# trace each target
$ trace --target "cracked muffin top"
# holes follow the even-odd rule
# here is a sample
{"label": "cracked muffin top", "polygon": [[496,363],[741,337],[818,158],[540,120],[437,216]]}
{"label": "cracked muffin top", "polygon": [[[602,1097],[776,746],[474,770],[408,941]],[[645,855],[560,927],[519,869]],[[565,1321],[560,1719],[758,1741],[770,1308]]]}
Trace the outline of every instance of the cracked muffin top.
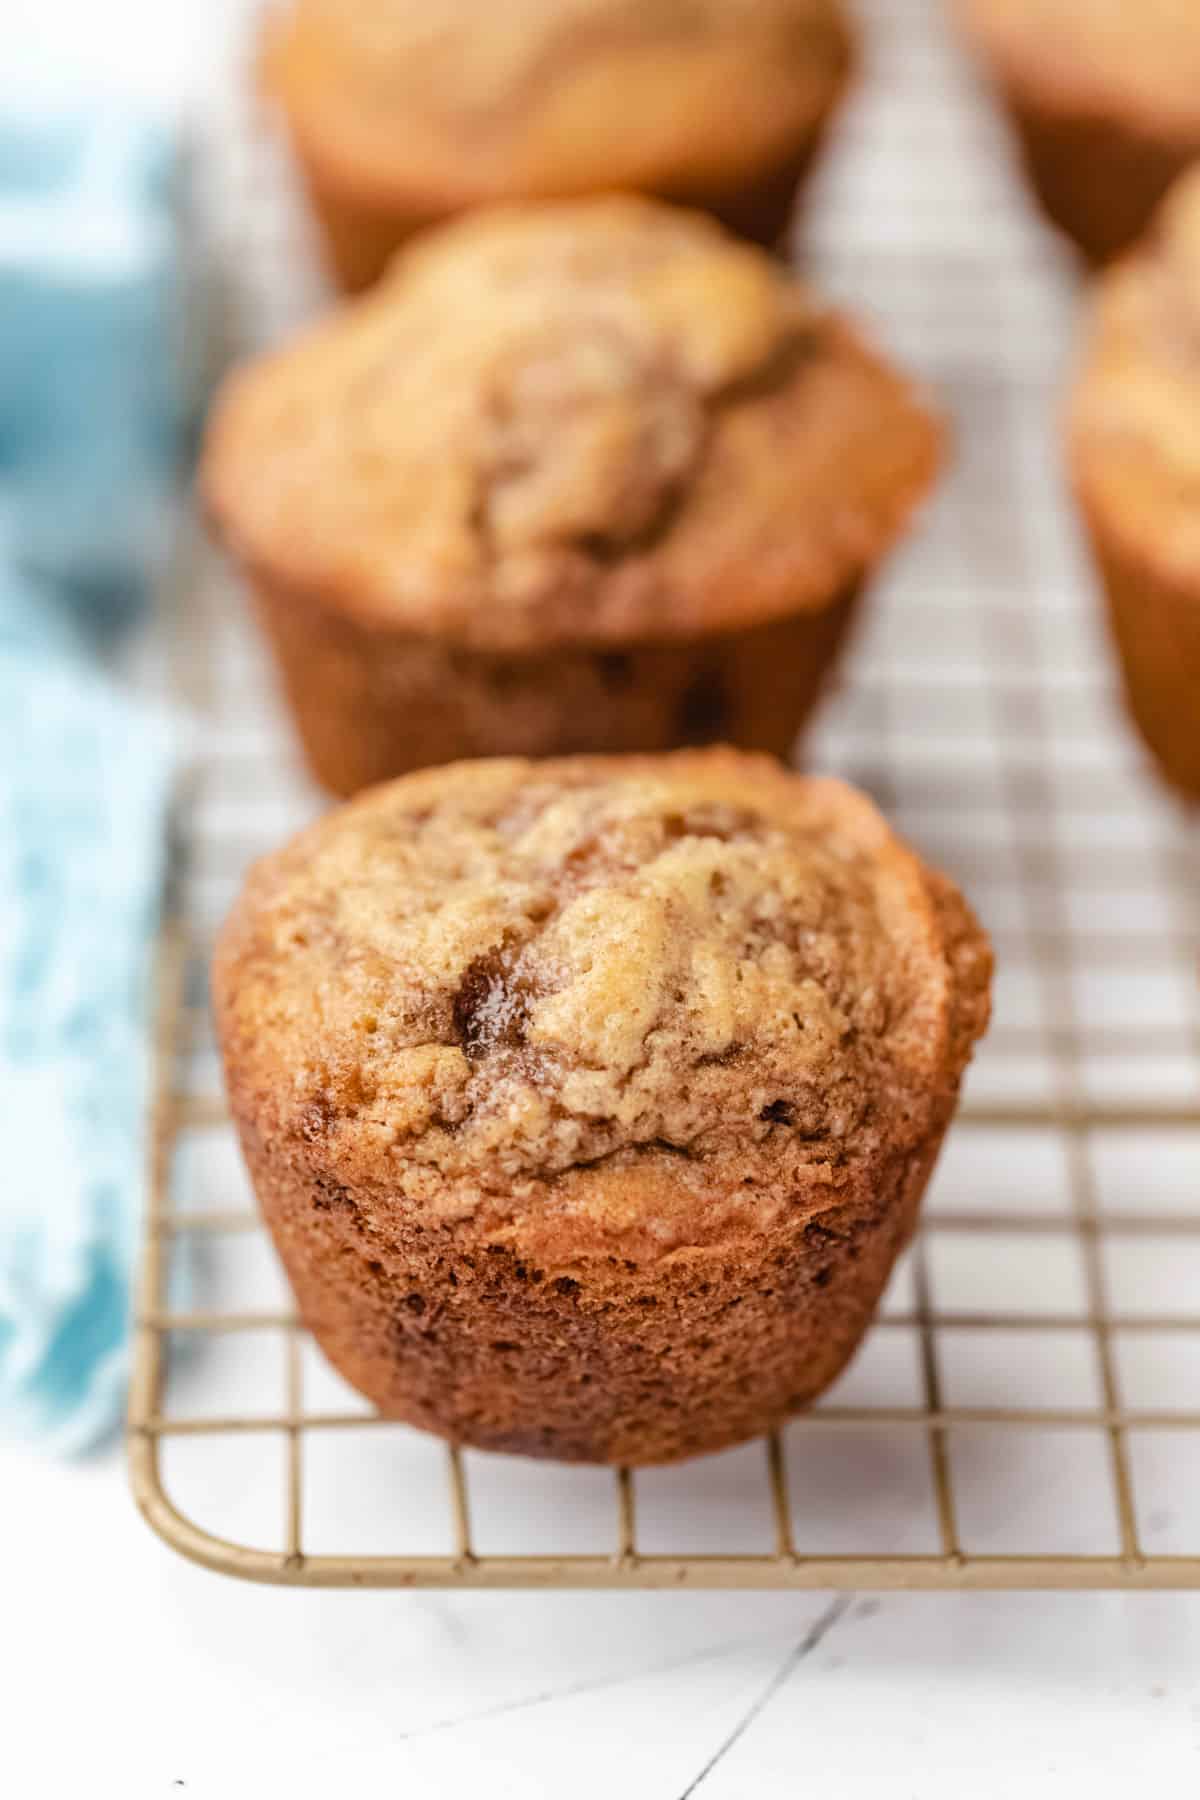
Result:
{"label": "cracked muffin top", "polygon": [[544,1230],[641,1232],[661,1249],[789,1208],[829,1206],[839,1171],[878,1156],[918,1154],[944,1113],[987,1014],[990,951],[959,895],[896,839],[869,801],[838,782],[796,777],[768,758],[721,750],[657,757],[478,762],[420,774],[366,792],[257,865],[221,938],[214,980],[221,1039],[233,1089],[251,1092],[280,1153],[318,1171],[333,1200],[350,1188],[445,1218],[482,1211],[499,1224],[536,1214]]}
{"label": "cracked muffin top", "polygon": [[1151,554],[1159,567],[1193,582],[1200,579],[1200,171],[1178,182],[1158,214],[1154,229],[1137,251],[1105,274],[1097,284],[1084,356],[1072,397],[1069,421],[1074,474],[1085,503],[1103,508],[1107,525],[1133,549]]}
{"label": "cracked muffin top", "polygon": [[470,0],[296,0],[268,29],[264,57],[265,84],[285,98],[293,122],[326,164],[382,199],[440,195],[447,207],[521,191],[563,194],[729,177],[777,159],[810,127],[848,71],[853,47],[841,0],[509,0],[502,6]]}
{"label": "cracked muffin top", "polygon": [[1200,7],[1192,0],[1006,0],[957,0],[961,13],[1006,76],[1061,104],[1104,115],[1144,117],[1151,130],[1200,136]]}
{"label": "cracked muffin top", "polygon": [[213,515],[242,559],[274,583],[318,596],[363,620],[495,648],[676,638],[829,603],[887,547],[932,479],[939,434],[909,389],[768,255],[729,236],[705,217],[630,196],[479,214],[430,234],[401,254],[384,284],[285,349],[248,366],[227,384],[208,433],[203,482]]}

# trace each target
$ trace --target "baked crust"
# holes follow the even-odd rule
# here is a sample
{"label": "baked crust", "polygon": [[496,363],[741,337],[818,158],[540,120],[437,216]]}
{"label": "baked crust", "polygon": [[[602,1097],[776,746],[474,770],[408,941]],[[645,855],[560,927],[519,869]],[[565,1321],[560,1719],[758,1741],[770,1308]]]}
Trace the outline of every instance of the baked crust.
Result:
{"label": "baked crust", "polygon": [[223,535],[259,581],[312,597],[367,626],[401,630],[488,652],[674,641],[828,604],[890,545],[934,475],[939,433],[916,395],[842,320],[762,253],[731,238],[703,216],[624,197],[492,212],[442,229],[401,256],[386,284],[276,353],[252,362],[225,383],[209,427],[202,473],[204,496]]}
{"label": "baked crust", "polygon": [[1114,267],[1097,283],[1085,329],[1083,352],[1070,403],[1068,420],[1073,474],[1090,512],[1100,515],[1128,547],[1157,562],[1163,573],[1200,592],[1200,174],[1178,183],[1158,215],[1154,231],[1133,255]]}
{"label": "baked crust", "polygon": [[231,1100],[254,1183],[306,1319],[335,1362],[382,1410],[470,1443],[597,1461],[648,1462],[688,1454],[764,1430],[825,1387],[855,1347],[911,1226],[972,1046],[987,1022],[990,949],[958,893],[898,842],[867,800],[839,783],[793,777],[765,758],[712,750],[669,757],[478,763],[411,776],[360,797],[257,866],[220,939],[213,990]]}
{"label": "baked crust", "polygon": [[793,191],[850,76],[854,41],[840,0],[537,0],[471,9],[403,0],[300,0],[268,23],[262,54],[263,83],[282,108],[340,279],[355,288],[377,278],[393,248],[415,229],[484,204],[631,189],[706,207],[763,242],[779,235]]}
{"label": "baked crust", "polygon": [[1094,263],[1105,263],[1130,246],[1144,229],[1171,184],[1200,153],[1200,16],[1192,0],[1151,0],[1144,7],[1125,0],[957,0],[965,26],[988,60],[1013,117],[1031,182],[1046,213]]}
{"label": "baked crust", "polygon": [[313,770],[339,794],[417,767],[478,755],[658,750],[722,739],[786,755],[844,639],[860,585],[907,523],[940,461],[940,433],[918,397],[856,333],[772,261],[701,216],[629,197],[501,211],[446,228],[401,257],[385,285],[287,348],[236,373],[221,394],[208,432],[201,481],[213,520],[250,575]]}
{"label": "baked crust", "polygon": [[1152,233],[1138,251],[1108,272],[1096,288],[1068,414],[1069,455],[1073,481],[1103,581],[1130,711],[1165,776],[1186,795],[1200,799],[1200,409],[1200,175],[1190,175],[1173,189]]}
{"label": "baked crust", "polygon": [[801,725],[811,713],[852,626],[858,607],[857,585],[821,609],[687,640],[605,648],[552,646],[547,652],[468,652],[425,635],[380,631],[313,605],[305,596],[259,583],[256,592],[309,765],[327,789],[344,797],[408,770],[490,754],[549,755],[659,751],[719,740],[788,758]]}

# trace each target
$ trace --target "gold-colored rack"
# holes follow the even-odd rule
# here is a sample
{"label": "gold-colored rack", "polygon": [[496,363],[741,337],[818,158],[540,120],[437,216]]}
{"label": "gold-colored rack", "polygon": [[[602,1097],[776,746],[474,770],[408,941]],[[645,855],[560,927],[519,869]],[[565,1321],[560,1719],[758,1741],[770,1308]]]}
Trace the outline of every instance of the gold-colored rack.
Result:
{"label": "gold-colored rack", "polygon": [[[215,1175],[184,1195],[180,1156],[192,1140],[229,1142],[205,1015],[204,974],[213,930],[248,861],[312,812],[240,594],[206,552],[195,562],[175,635],[187,690],[211,727],[188,817],[188,846],[163,944],[150,1179],[128,1448],[136,1498],[149,1523],[176,1549],[214,1570],[293,1587],[1200,1588],[1200,857],[1194,824],[1177,816],[1139,763],[1095,624],[1096,600],[1061,493],[1051,402],[1075,304],[1071,280],[1036,234],[985,109],[926,0],[878,1],[867,20],[879,62],[828,179],[809,247],[827,285],[863,304],[955,416],[958,464],[925,530],[874,598],[871,618],[816,738],[816,760],[870,786],[908,834],[961,878],[995,936],[1001,967],[996,1016],[909,1263],[910,1292],[890,1295],[870,1341],[881,1381],[864,1378],[740,1457],[736,1493],[764,1524],[758,1548],[688,1548],[684,1502],[646,1537],[648,1475],[614,1472],[596,1549],[575,1550],[569,1504],[545,1516],[545,1542],[531,1554],[489,1551],[478,1526],[479,1459],[444,1446],[444,1549],[421,1549],[410,1528],[414,1491],[397,1480],[385,1446],[417,1436],[312,1388],[312,1345],[285,1304],[231,1304],[223,1291],[178,1299],[174,1253],[220,1239],[248,1263],[261,1241],[256,1214]],[[249,339],[268,339],[308,309],[319,291],[276,145],[239,111],[215,130],[213,220],[240,281]],[[263,1544],[234,1540],[172,1494],[170,1450],[190,1442],[200,1457],[263,1438],[282,1447],[281,1528]],[[361,1481],[384,1495],[385,1547],[362,1552],[348,1541],[312,1542],[308,1481],[317,1447],[361,1433],[382,1459]],[[920,1449],[920,1483],[889,1488],[891,1461],[869,1462],[819,1505],[808,1479],[836,1445],[865,1441]],[[235,1333],[243,1358],[227,1404],[201,1405],[215,1346]],[[873,1518],[855,1542],[829,1529],[829,1514],[852,1510],[866,1479],[901,1543]],[[284,1345],[279,1393],[266,1405],[251,1397],[271,1350]],[[1084,1548],[1063,1527],[1089,1509],[1109,1521]],[[916,1386],[898,1402],[887,1372],[912,1349]],[[1020,1489],[1021,1453],[1045,1447],[1033,1489]],[[1087,1369],[1066,1399],[1058,1389],[1063,1358]],[[715,1458],[689,1473],[695,1496],[716,1480]],[[1076,1475],[1070,1445],[1087,1445],[1089,1474]]]}
{"label": "gold-colored rack", "polygon": [[[408,1429],[357,1411],[306,1411],[302,1386],[299,1320],[289,1311],[171,1311],[167,1282],[170,1245],[183,1237],[261,1230],[253,1211],[176,1211],[171,1204],[170,1162],[180,1134],[190,1129],[225,1129],[219,1105],[196,1105],[173,1084],[184,1019],[185,938],[177,923],[164,936],[151,1198],[142,1270],[135,1381],[131,1398],[129,1452],[136,1498],[149,1522],[176,1549],[210,1568],[266,1582],[309,1586],[632,1587],[729,1586],[831,1588],[1200,1588],[1200,1555],[1149,1554],[1140,1543],[1129,1455],[1129,1434],[1149,1430],[1200,1434],[1200,1409],[1126,1407],[1119,1400],[1113,1348],[1115,1334],[1200,1334],[1200,1308],[1191,1313],[1117,1313],[1107,1304],[1097,1248],[1103,1239],[1200,1237],[1200,1213],[1098,1213],[1087,1165],[1086,1134],[1110,1125],[1154,1133],[1167,1123],[1194,1131],[1200,1159],[1200,1111],[1162,1112],[1151,1120],[1128,1109],[1066,1111],[1049,1121],[1070,1147],[1072,1212],[938,1210],[927,1221],[914,1253],[914,1309],[887,1313],[875,1329],[919,1334],[924,1395],[921,1406],[825,1406],[789,1425],[788,1432],[877,1426],[917,1434],[927,1445],[940,1548],[930,1555],[812,1554],[804,1550],[803,1521],[792,1509],[782,1440],[775,1434],[762,1443],[762,1470],[775,1527],[774,1548],[757,1554],[646,1554],[637,1547],[635,1475],[614,1471],[612,1545],[609,1554],[487,1555],[474,1549],[465,1460],[452,1445],[445,1448],[446,1497],[456,1544],[452,1554],[308,1554],[303,1547],[302,1467],[307,1435],[348,1429],[403,1433]],[[975,1554],[963,1546],[947,1435],[967,1429],[1101,1432],[1106,1437],[1119,1535],[1113,1554]],[[159,1456],[165,1439],[275,1433],[285,1441],[284,1539],[277,1550],[253,1548],[217,1538],[174,1506],[163,1483]],[[1091,1334],[1098,1349],[1104,1402],[1096,1407],[952,1406],[945,1402],[936,1345],[944,1333],[1029,1331]],[[1070,1313],[941,1310],[932,1303],[927,1246],[938,1232],[968,1233],[985,1249],[989,1234],[1028,1239],[1031,1255],[1050,1236],[1077,1238],[1088,1274],[1087,1309]],[[225,1332],[282,1333],[287,1343],[285,1401],[278,1411],[178,1417],[163,1408],[170,1335],[207,1335]],[[1005,1131],[1048,1122],[1039,1111],[978,1107],[965,1118]],[[403,1508],[395,1530],[403,1545]]]}

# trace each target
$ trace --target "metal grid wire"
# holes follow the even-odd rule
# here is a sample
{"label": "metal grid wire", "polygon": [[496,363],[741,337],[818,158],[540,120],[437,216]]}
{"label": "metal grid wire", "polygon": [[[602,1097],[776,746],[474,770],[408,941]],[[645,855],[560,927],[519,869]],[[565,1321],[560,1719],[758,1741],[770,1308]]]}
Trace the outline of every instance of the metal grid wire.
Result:
{"label": "metal grid wire", "polygon": [[[188,819],[188,851],[164,948],[158,1099],[129,1447],[140,1506],[172,1545],[216,1570],[297,1585],[1063,1587],[1200,1587],[1200,1009],[1197,986],[1197,836],[1145,773],[1117,702],[1092,582],[1063,501],[1054,415],[1076,300],[1066,263],[1033,222],[996,120],[926,0],[875,0],[866,20],[872,51],[863,91],[823,177],[804,250],[826,289],[854,303],[907,365],[921,372],[954,424],[956,466],[923,529],[880,585],[842,689],[826,709],[809,757],[873,790],[906,835],[959,877],[994,934],[1000,966],[995,1026],[974,1071],[918,1237],[859,1360],[823,1404],[767,1441],[675,1471],[568,1470],[458,1451],[376,1417],[332,1375],[290,1310],[233,1152],[204,1006],[210,940],[250,856],[276,843],[321,804],[302,774],[234,580],[197,545],[174,635],[180,674],[208,730]],[[242,341],[271,341],[322,298],[282,159],[269,132],[237,115],[214,132],[214,214],[237,285]]]}

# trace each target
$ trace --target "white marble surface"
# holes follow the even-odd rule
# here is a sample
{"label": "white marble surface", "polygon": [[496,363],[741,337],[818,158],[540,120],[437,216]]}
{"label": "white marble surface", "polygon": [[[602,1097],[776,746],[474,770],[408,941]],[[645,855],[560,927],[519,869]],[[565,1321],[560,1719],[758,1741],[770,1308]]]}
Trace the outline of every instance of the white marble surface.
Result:
{"label": "white marble surface", "polygon": [[[882,1793],[899,1800],[1006,1800],[1013,1794],[1190,1795],[1200,1779],[1200,1596],[670,1594],[324,1594],[245,1587],[189,1566],[152,1538],[133,1510],[117,1453],[68,1469],[7,1449],[0,1453],[0,1512],[6,1556],[0,1599],[0,1786],[22,1800],[156,1796],[409,1795],[424,1797],[611,1796],[629,1800],[778,1800],[816,1790],[843,1800]],[[66,47],[120,83],[174,103],[203,98],[219,80],[241,0],[111,0],[103,9],[75,0],[7,0],[4,19],[32,32],[49,55]],[[955,1378],[988,1388],[996,1370],[957,1360]],[[194,1402],[221,1373],[213,1362],[194,1373]],[[1057,1494],[1058,1517],[1070,1528],[1079,1494]],[[1092,1379],[1058,1362],[1055,1380]],[[975,1279],[968,1265],[945,1279]]]}
{"label": "white marble surface", "polygon": [[1160,1596],[660,1594],[608,1595],[294,1593],[240,1585],[189,1566],[152,1539],[131,1508],[117,1457],[66,1470],[9,1451],[0,1458],[4,1546],[0,1779],[21,1800],[107,1799],[230,1800],[236,1796],[414,1795],[424,1800],[551,1800],[683,1800],[789,1800],[812,1789],[848,1800],[879,1794],[909,1800],[1009,1800],[1013,1793],[1188,1796],[1200,1777],[1200,1597]]}

